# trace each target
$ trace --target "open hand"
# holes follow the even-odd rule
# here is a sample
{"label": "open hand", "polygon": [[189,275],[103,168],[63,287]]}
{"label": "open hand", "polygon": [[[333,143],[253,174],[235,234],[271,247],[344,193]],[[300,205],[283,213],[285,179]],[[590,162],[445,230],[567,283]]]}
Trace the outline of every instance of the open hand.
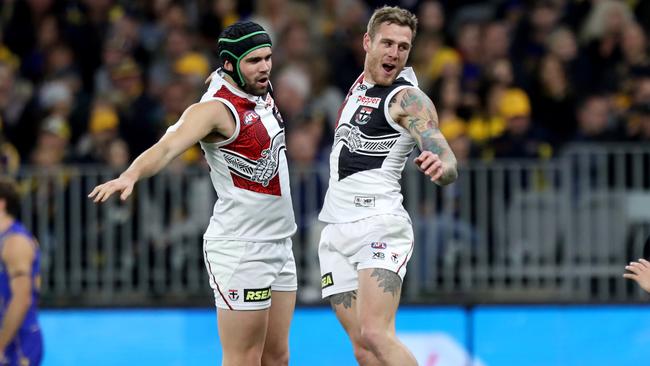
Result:
{"label": "open hand", "polygon": [[121,191],[120,198],[122,201],[126,200],[132,192],[134,187],[135,181],[124,176],[120,176],[120,177],[99,185],[94,188],[92,192],[87,196],[92,199],[93,199],[95,203],[100,202],[105,202],[114,192]]}
{"label": "open hand", "polygon": [[639,259],[639,262],[629,262],[631,263],[624,268],[631,273],[624,273],[623,277],[634,280],[638,283],[641,288],[650,293],[650,262],[644,259]]}

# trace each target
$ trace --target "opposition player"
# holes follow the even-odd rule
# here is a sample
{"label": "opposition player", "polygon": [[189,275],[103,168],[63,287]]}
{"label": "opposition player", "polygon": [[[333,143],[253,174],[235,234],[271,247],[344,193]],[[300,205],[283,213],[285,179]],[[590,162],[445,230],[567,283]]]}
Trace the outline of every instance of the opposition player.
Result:
{"label": "opposition player", "polygon": [[2,323],[0,330],[0,365],[21,366],[35,366],[40,365],[43,351],[43,342],[41,330],[37,318],[40,281],[40,253],[37,242],[34,238],[17,219],[20,209],[20,202],[15,183],[6,179],[0,179],[0,312]]}

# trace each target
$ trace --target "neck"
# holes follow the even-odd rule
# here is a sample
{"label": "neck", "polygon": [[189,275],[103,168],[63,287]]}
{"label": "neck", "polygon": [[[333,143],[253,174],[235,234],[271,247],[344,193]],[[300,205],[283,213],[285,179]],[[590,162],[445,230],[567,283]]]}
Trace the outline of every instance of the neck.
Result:
{"label": "neck", "polygon": [[14,223],[15,219],[11,216],[6,214],[2,214],[1,216],[0,214],[0,232],[4,232],[5,231]]}
{"label": "neck", "polygon": [[223,74],[222,72],[222,76],[226,82],[227,82],[241,93],[248,94],[240,85],[238,85],[230,75],[224,72]]}
{"label": "neck", "polygon": [[370,72],[370,69],[367,54],[364,63],[364,67],[363,78],[364,82],[367,82],[371,84],[375,84],[375,81],[374,81]]}

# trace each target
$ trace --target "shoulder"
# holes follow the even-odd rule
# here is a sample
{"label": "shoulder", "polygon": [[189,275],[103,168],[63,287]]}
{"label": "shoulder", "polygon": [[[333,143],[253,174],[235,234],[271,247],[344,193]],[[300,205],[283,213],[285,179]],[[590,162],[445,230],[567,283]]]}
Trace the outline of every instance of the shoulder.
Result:
{"label": "shoulder", "polygon": [[433,107],[433,103],[429,97],[423,91],[418,88],[413,86],[409,86],[398,91],[393,98],[392,97],[390,103],[395,106],[407,114],[414,110],[420,110],[426,107]]}
{"label": "shoulder", "polygon": [[3,260],[7,262],[24,258],[31,258],[34,254],[34,247],[32,238],[23,233],[12,233],[5,238],[1,254]]}
{"label": "shoulder", "polygon": [[211,100],[207,101],[199,102],[189,106],[184,113],[184,118],[193,120],[198,119],[206,121],[222,121],[225,119],[231,119],[232,115],[225,104],[219,100]]}

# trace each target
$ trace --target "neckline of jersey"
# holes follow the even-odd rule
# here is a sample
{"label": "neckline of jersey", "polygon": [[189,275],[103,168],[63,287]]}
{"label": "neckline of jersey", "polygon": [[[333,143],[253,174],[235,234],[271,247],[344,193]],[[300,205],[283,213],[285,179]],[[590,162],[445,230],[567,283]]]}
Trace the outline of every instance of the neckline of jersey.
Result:
{"label": "neckline of jersey", "polygon": [[223,77],[222,75],[218,74],[218,75],[222,80],[222,84],[231,92],[237,96],[248,99],[248,100],[257,104],[261,103],[265,103],[265,97],[260,96],[256,96],[245,92],[237,87],[234,86]]}

